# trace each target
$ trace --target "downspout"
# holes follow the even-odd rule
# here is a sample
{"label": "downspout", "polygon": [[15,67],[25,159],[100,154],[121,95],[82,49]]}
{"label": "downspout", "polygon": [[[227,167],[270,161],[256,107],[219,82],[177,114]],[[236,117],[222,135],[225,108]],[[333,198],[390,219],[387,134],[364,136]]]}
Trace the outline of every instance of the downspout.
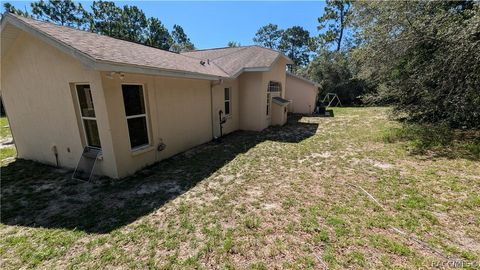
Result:
{"label": "downspout", "polygon": [[216,139],[215,138],[214,133],[214,125],[213,108],[213,81],[211,81],[210,84],[210,91],[211,113],[211,130],[212,140]]}
{"label": "downspout", "polygon": [[212,140],[216,139],[214,129],[214,113],[213,96],[213,87],[217,85],[219,85],[223,83],[223,80],[221,79],[216,80],[218,81],[211,81],[210,84],[210,90],[211,114],[211,124]]}

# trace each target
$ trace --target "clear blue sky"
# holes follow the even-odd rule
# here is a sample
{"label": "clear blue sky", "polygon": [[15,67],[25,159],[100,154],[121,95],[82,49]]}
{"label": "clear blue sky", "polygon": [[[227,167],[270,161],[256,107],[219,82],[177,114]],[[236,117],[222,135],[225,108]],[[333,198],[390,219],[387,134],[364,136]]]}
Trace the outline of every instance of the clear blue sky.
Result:
{"label": "clear blue sky", "polygon": [[[170,31],[174,24],[180,24],[198,49],[204,48],[223,47],[230,41],[239,42],[243,45],[248,45],[253,43],[252,39],[259,27],[269,23],[278,24],[282,29],[297,25],[304,27],[314,36],[318,36],[317,25],[317,18],[321,16],[325,5],[323,1],[315,2],[311,1],[307,2],[266,1],[262,2],[241,2],[237,1],[223,2],[173,2],[151,1],[115,1],[117,6],[130,5],[135,5],[142,9],[148,17],[158,17]],[[29,10],[31,1],[8,1],[18,8]],[[80,1],[85,8],[89,7],[92,2]]]}

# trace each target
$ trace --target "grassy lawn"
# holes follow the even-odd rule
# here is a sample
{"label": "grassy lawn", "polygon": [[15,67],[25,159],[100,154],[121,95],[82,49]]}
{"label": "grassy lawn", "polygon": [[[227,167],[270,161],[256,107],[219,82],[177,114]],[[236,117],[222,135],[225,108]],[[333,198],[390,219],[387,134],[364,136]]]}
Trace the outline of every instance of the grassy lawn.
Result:
{"label": "grassy lawn", "polygon": [[[13,144],[9,143],[11,139],[12,135],[11,134],[7,117],[0,117],[0,141],[2,142],[0,150],[0,165],[3,166],[11,162],[16,155],[16,150]],[[3,144],[6,143],[5,145]]]}
{"label": "grassy lawn", "polygon": [[7,117],[0,117],[0,138],[3,139],[9,137],[11,137],[11,133],[9,127],[8,127],[9,125]]}
{"label": "grassy lawn", "polygon": [[[221,144],[207,144],[152,166],[131,177],[120,180],[99,179],[92,184],[70,180],[70,173],[28,161],[19,160],[2,165],[0,244],[1,269],[32,268],[149,268],[172,269],[322,269],[326,264],[331,269],[405,269],[432,268],[432,264],[452,260],[464,261],[466,268],[475,269],[474,262],[480,262],[480,163],[476,142],[464,149],[455,143],[446,151],[411,151],[420,143],[407,140],[398,123],[387,119],[387,108],[335,108],[335,118],[291,117],[286,127],[270,128],[262,132],[236,132],[225,137]],[[363,190],[379,201],[378,205]]]}

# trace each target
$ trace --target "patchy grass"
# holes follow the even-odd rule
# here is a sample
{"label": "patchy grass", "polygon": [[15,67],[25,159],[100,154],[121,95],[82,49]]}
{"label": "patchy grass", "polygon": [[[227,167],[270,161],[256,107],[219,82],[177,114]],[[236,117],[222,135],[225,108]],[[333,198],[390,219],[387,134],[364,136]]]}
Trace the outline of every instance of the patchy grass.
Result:
{"label": "patchy grass", "polygon": [[[18,160],[2,167],[0,254],[2,269],[31,268],[115,268],[208,269],[321,269],[325,263],[332,269],[400,269],[432,268],[432,263],[445,262],[444,256],[472,264],[480,259],[480,162],[471,155],[432,155],[434,148],[456,147],[457,142],[453,134],[453,143],[435,144],[426,151],[411,151],[414,138],[396,134],[405,127],[388,119],[386,108],[336,108],[334,118],[293,117],[287,126],[258,132],[237,132],[226,136],[221,144],[207,144],[152,166],[131,177],[120,180],[99,179],[93,184],[71,181],[69,173],[31,162]],[[381,208],[363,192],[351,185],[362,187],[382,204]],[[392,226],[410,234],[410,238],[395,232]]]}
{"label": "patchy grass", "polygon": [[6,147],[0,148],[0,165],[2,166],[6,165],[11,162],[13,162],[16,155],[16,150],[14,146],[10,146],[12,147]]}
{"label": "patchy grass", "polygon": [[0,117],[0,165],[3,166],[13,161],[16,155],[16,150],[14,146],[12,141],[12,137],[7,117]]}
{"label": "patchy grass", "polygon": [[405,142],[408,149],[412,154],[419,154],[437,156],[442,156],[452,158],[467,158],[480,160],[480,131],[473,131],[451,130],[445,125],[425,125],[405,124],[398,127],[392,128],[385,130],[383,139],[387,142],[393,143],[396,142]]}
{"label": "patchy grass", "polygon": [[2,140],[8,137],[11,137],[11,132],[9,126],[9,125],[7,117],[0,117],[0,139],[2,139]]}

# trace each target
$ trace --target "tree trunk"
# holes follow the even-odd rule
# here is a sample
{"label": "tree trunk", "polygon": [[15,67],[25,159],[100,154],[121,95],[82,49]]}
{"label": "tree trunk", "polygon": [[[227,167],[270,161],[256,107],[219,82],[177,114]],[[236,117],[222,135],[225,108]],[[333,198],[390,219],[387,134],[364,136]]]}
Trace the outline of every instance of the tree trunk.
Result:
{"label": "tree trunk", "polygon": [[340,26],[339,34],[337,42],[337,47],[336,51],[340,51],[341,47],[342,37],[343,39],[344,23],[344,6],[342,3],[340,10]]}

